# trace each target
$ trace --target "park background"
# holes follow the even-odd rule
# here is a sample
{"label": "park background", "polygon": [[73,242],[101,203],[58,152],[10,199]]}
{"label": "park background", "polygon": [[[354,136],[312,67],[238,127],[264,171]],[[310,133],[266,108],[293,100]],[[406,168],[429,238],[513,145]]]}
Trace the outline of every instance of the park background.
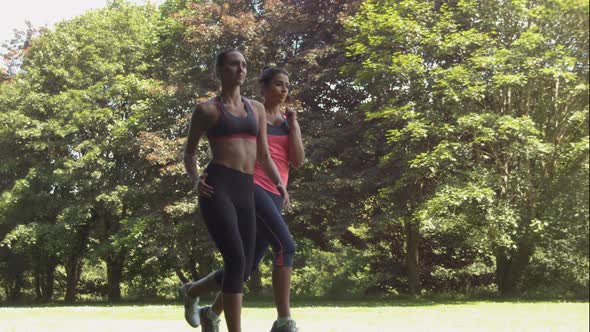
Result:
{"label": "park background", "polygon": [[[291,173],[290,190],[294,207],[285,216],[297,244],[292,285],[293,299],[343,299],[450,298],[588,300],[589,290],[589,170],[588,149],[589,5],[587,0],[438,0],[372,1],[338,0],[195,1],[171,0],[145,6],[114,0],[102,9],[92,10],[48,29],[30,26],[5,43],[0,83],[0,303],[8,305],[59,302],[173,301],[181,279],[199,279],[222,264],[201,220],[194,193],[182,166],[182,152],[192,106],[220,91],[214,72],[214,57],[220,50],[237,47],[245,54],[249,71],[242,95],[260,100],[257,78],[263,66],[270,64],[285,66],[289,72],[307,153],[305,166]],[[270,297],[271,252],[247,284],[246,297]],[[199,147],[199,169],[203,169],[209,157],[205,141]]]}

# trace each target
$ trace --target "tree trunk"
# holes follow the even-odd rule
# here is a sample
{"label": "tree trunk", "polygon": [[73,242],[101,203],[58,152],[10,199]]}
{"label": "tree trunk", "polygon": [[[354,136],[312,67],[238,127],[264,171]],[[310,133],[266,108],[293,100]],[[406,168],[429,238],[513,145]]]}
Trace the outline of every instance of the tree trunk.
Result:
{"label": "tree trunk", "polygon": [[419,233],[418,226],[416,223],[406,219],[405,227],[406,235],[406,264],[408,281],[408,285],[410,294],[415,295],[420,293],[419,258],[418,250],[419,238]]}
{"label": "tree trunk", "polygon": [[7,286],[8,290],[6,295],[9,303],[18,303],[21,299],[22,293],[22,289],[25,283],[24,278],[24,273],[27,267],[26,259],[23,255],[15,254],[9,254],[9,258],[7,262],[8,268],[8,279]]}
{"label": "tree trunk", "polygon": [[35,290],[37,298],[37,302],[44,303],[50,302],[53,296],[54,289],[55,271],[57,264],[57,258],[53,256],[48,257],[44,257],[42,261],[37,263],[35,270]]}
{"label": "tree trunk", "polygon": [[188,266],[189,272],[193,281],[199,280],[199,274],[196,267],[197,266],[196,255],[191,255],[191,257],[189,257],[189,262]]}
{"label": "tree trunk", "polygon": [[[207,250],[200,249],[197,257],[198,259],[198,264],[192,264],[193,260],[191,260],[191,274],[194,273],[193,278],[194,276],[196,281],[202,277],[206,276],[210,273],[216,268],[215,263],[215,259],[214,255]],[[193,273],[192,267],[197,267]],[[195,262],[196,263],[196,259]]]}
{"label": "tree trunk", "polygon": [[521,283],[525,272],[528,266],[533,250],[529,240],[523,239],[518,244],[517,250],[511,253],[503,247],[496,250],[496,282],[500,295],[504,297],[511,297],[519,295],[521,292]]}
{"label": "tree trunk", "polygon": [[76,298],[77,292],[77,286],[80,279],[81,274],[82,270],[82,256],[74,254],[64,257],[64,265],[66,272],[66,286],[65,303],[74,303]]}
{"label": "tree trunk", "polygon": [[35,281],[34,285],[35,289],[36,299],[37,302],[41,302],[42,300],[41,281],[42,277],[41,268],[37,265],[34,270],[34,281]]}
{"label": "tree trunk", "polygon": [[122,249],[119,252],[119,253],[111,255],[106,259],[107,267],[108,296],[109,302],[120,301],[121,299],[121,290],[120,286],[122,275],[123,270],[123,266],[126,254],[126,250]]}
{"label": "tree trunk", "polygon": [[89,223],[82,223],[78,225],[73,240],[72,246],[68,249],[68,253],[64,255],[64,267],[66,271],[66,286],[65,303],[71,303],[75,302],[77,291],[77,286],[80,280],[82,269],[82,258],[86,250],[88,240],[90,225],[94,223],[96,216],[94,213]]}
{"label": "tree trunk", "polygon": [[57,261],[53,256],[48,263],[46,269],[44,277],[41,281],[41,291],[42,293],[41,302],[46,303],[52,301],[54,291],[55,271],[57,265]]}
{"label": "tree trunk", "polygon": [[181,269],[177,269],[175,272],[178,277],[180,280],[182,284],[186,283],[190,281],[184,274]]}
{"label": "tree trunk", "polygon": [[23,273],[19,271],[19,272],[15,273],[13,282],[10,288],[10,291],[8,295],[8,302],[13,303],[18,303],[21,298],[24,281]]}

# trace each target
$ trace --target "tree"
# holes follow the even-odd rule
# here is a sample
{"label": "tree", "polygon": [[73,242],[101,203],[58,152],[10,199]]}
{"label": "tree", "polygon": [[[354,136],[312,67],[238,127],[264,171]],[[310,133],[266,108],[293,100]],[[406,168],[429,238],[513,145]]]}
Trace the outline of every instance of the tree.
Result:
{"label": "tree", "polygon": [[[341,152],[342,145],[330,140],[341,133],[343,124],[352,129],[354,123],[347,118],[347,112],[336,112],[337,109],[344,110],[357,99],[360,92],[351,90],[348,79],[339,74],[338,64],[345,62],[344,51],[335,47],[338,35],[342,30],[340,16],[354,11],[359,1],[334,1],[328,2],[304,1],[295,4],[289,1],[223,1],[190,3],[171,1],[163,4],[164,12],[172,18],[165,20],[166,26],[172,28],[164,34],[161,62],[168,64],[162,73],[166,80],[177,87],[178,108],[187,111],[196,101],[210,97],[217,93],[218,86],[215,80],[214,61],[216,54],[223,49],[236,47],[243,51],[249,64],[248,80],[242,90],[247,97],[259,98],[257,79],[259,71],[267,64],[282,65],[292,69],[291,81],[294,88],[292,92],[304,110],[302,122],[306,143],[312,146],[311,162],[321,164],[323,159],[328,159]],[[336,177],[331,175],[329,164],[323,164],[319,169],[312,166],[294,174],[290,190],[300,203],[290,219],[291,229],[299,237],[309,237],[322,247],[329,247],[326,230],[326,223],[337,224],[337,219],[316,217],[323,214],[330,214],[332,191],[339,191],[343,197],[341,207],[348,207],[350,184],[340,185]],[[203,232],[202,223],[190,226],[195,218],[188,205],[183,204],[187,198],[183,198],[172,205],[177,212],[184,211],[184,221],[177,216],[184,229],[192,229],[195,235]],[[195,255],[210,257],[213,248],[190,247],[182,260],[190,263],[185,265],[195,276],[194,259]],[[184,118],[183,127],[169,139],[184,140],[188,116]],[[199,262],[199,269],[206,273],[211,269],[211,260],[204,259]],[[201,145],[199,165],[203,166],[208,158],[207,150]],[[178,164],[176,177],[183,178],[182,166]],[[334,233],[339,236],[342,231],[339,225]],[[309,31],[325,31],[320,34],[310,34]],[[310,181],[310,186],[298,184]],[[167,159],[159,163],[165,166]],[[343,210],[343,216],[350,210]]]}
{"label": "tree", "polygon": [[[426,229],[450,229],[462,233],[466,241],[493,254],[496,266],[496,281],[500,294],[511,295],[518,291],[540,237],[548,230],[540,226],[558,221],[548,216],[554,197],[564,194],[563,187],[551,185],[571,176],[571,170],[587,166],[587,144],[588,90],[587,42],[587,4],[574,1],[497,2],[367,1],[348,27],[359,34],[349,40],[350,55],[360,63],[348,68],[371,94],[364,106],[369,120],[377,121],[384,126],[378,131],[388,139],[388,152],[381,157],[384,166],[402,165],[403,175],[382,189],[395,203],[397,209],[405,213],[410,230],[416,222]],[[587,173],[581,172],[577,181],[587,178]],[[588,210],[579,205],[577,211]]]}
{"label": "tree", "polygon": [[[52,219],[43,218],[58,224],[66,241],[61,242],[68,282],[65,301],[74,301],[82,267],[82,259],[90,246],[107,264],[109,299],[116,300],[120,298],[120,285],[125,258],[128,250],[118,238],[128,236],[120,225],[141,210],[143,162],[137,159],[139,132],[168,126],[167,112],[162,101],[168,96],[164,83],[148,78],[152,53],[151,49],[156,42],[155,24],[158,15],[152,6],[138,7],[115,1],[106,9],[95,11],[59,24],[54,31],[49,31],[33,41],[23,61],[22,74],[15,84],[24,86],[24,101],[13,106],[39,125],[27,138],[40,156],[39,160],[27,160],[35,165],[28,169],[29,177],[36,174],[36,166],[43,170],[39,176],[44,186],[34,191],[55,198],[42,204],[56,204],[58,208]],[[7,197],[14,196],[17,186],[3,193]],[[9,120],[16,117],[18,112],[6,113]],[[11,179],[19,179],[19,174],[12,174]],[[29,223],[34,220],[28,219],[20,222]]]}

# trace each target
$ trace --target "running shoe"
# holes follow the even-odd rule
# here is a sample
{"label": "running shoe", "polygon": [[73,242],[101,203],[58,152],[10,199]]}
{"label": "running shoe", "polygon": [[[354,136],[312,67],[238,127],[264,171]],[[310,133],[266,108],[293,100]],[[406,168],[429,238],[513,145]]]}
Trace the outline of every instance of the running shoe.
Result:
{"label": "running shoe", "polygon": [[277,321],[275,321],[272,328],[270,332],[298,332],[298,329],[294,320],[289,320],[288,322],[279,326]]}
{"label": "running shoe", "polygon": [[220,332],[220,324],[221,320],[219,317],[216,319],[212,319],[208,313],[212,310],[211,306],[205,306],[199,309],[199,314],[202,327],[202,332]]}
{"label": "running shoe", "polygon": [[195,328],[199,326],[200,322],[198,302],[199,302],[199,297],[194,298],[187,293],[190,283],[186,283],[178,288],[179,295],[184,304],[184,313],[185,319],[189,325]]}

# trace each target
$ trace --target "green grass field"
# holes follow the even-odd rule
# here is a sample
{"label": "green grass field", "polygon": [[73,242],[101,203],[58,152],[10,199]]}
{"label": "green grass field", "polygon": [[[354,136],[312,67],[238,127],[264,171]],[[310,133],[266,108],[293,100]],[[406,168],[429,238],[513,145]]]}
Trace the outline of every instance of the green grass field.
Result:
{"label": "green grass field", "polygon": [[[351,304],[296,304],[292,310],[301,332],[396,331],[494,331],[589,331],[589,303],[525,302],[474,302],[441,304],[433,303],[390,302],[379,305],[368,302],[358,306]],[[201,331],[189,327],[183,320],[183,308],[179,305],[154,305],[128,306],[96,306],[9,308],[0,308],[0,331],[102,331]],[[260,332],[269,331],[275,316],[274,308],[246,304],[243,313],[243,332]],[[221,331],[226,331],[224,322]]]}

